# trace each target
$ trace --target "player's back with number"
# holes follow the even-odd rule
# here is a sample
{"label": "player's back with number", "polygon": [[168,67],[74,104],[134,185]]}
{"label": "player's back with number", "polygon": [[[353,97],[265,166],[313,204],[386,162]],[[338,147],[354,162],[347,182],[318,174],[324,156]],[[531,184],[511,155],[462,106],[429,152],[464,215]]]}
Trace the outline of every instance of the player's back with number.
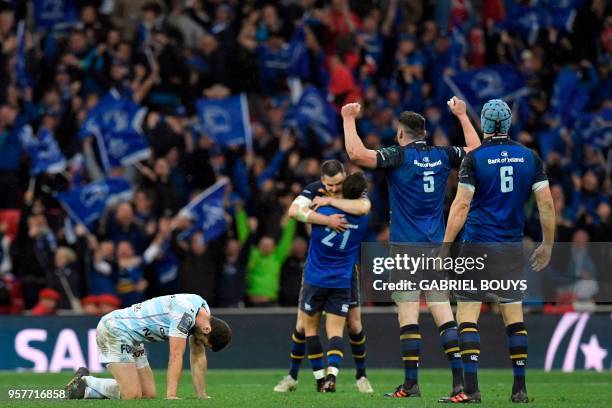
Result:
{"label": "player's back with number", "polygon": [[441,242],[444,232],[444,201],[447,179],[452,168],[458,167],[465,154],[463,148],[447,146],[440,147],[428,146],[424,140],[419,140],[404,146],[393,146],[378,150],[378,167],[387,170],[387,176],[389,183],[389,189],[391,213],[391,241],[396,242]]}
{"label": "player's back with number", "polygon": [[524,206],[532,190],[536,190],[548,182],[540,158],[531,150],[505,136],[500,136],[484,141],[481,146],[468,154],[462,165],[459,177],[459,182],[474,189],[474,195],[466,222],[464,238],[468,241],[477,242],[496,242],[521,241],[523,234],[525,215]]}
{"label": "player's back with number", "polygon": [[[368,216],[355,216],[346,214],[348,228],[342,232],[336,232],[324,226],[313,225],[304,277],[306,283],[317,287],[340,288],[350,288],[353,268],[358,261],[360,245],[365,238],[367,232]],[[326,215],[337,214],[345,214],[341,210],[328,206],[317,209],[321,213]]]}

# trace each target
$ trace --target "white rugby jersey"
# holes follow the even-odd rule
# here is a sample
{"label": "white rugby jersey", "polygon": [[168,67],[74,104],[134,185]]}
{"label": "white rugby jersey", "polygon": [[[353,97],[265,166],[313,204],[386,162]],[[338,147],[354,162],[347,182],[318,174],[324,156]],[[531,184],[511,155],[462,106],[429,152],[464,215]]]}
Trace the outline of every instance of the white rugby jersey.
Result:
{"label": "white rugby jersey", "polygon": [[136,342],[165,341],[170,337],[186,338],[195,324],[196,316],[202,306],[210,314],[208,303],[200,296],[192,294],[177,294],[157,297],[131,306],[123,309],[116,310],[104,316],[103,319],[112,319],[115,327],[121,330]]}

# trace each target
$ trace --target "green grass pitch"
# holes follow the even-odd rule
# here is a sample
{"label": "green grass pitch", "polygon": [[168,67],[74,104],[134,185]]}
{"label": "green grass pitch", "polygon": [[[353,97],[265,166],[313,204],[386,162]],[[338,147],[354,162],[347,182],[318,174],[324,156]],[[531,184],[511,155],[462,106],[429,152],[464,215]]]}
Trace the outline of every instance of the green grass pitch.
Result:
{"label": "green grass pitch", "polygon": [[[294,393],[278,394],[272,391],[273,386],[286,373],[282,370],[212,370],[208,373],[208,392],[212,399],[197,401],[193,399],[193,389],[188,372],[184,373],[181,380],[180,395],[183,399],[178,401],[166,401],[160,397],[165,395],[165,374],[162,370],[155,373],[159,397],[155,400],[125,402],[106,400],[61,401],[64,406],[79,407],[187,407],[199,406],[231,408],[271,408],[275,407],[290,408],[377,407],[440,407],[436,399],[449,391],[449,374],[447,370],[432,370],[424,369],[419,373],[423,398],[392,400],[383,397],[383,393],[389,391],[401,381],[402,370],[368,370],[376,394],[370,396],[358,393],[354,384],[353,369],[347,369],[340,373],[338,391],[334,394],[319,394],[315,392],[311,372],[305,368],[301,371],[299,389]],[[612,373],[578,372],[570,374],[532,370],[528,372],[528,388],[533,407],[609,407],[612,399]],[[70,377],[71,373],[46,374],[1,372],[0,377],[0,389],[4,395],[0,401],[0,407],[51,407],[61,402],[25,401],[6,400],[7,388],[29,388],[48,389],[62,386]],[[480,382],[484,406],[511,406],[508,401],[511,384],[511,370],[480,370]]]}

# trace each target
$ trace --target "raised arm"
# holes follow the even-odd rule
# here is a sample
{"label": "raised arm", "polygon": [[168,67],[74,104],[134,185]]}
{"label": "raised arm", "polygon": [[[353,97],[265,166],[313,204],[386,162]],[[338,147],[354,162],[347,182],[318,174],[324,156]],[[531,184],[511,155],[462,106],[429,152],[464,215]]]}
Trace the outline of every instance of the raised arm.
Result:
{"label": "raised arm", "polygon": [[361,108],[360,103],[350,103],[343,106],[341,110],[343,121],[344,136],[345,142],[345,147],[350,160],[360,166],[370,168],[376,168],[377,164],[377,152],[366,148],[358,135],[356,125],[356,119],[360,112]]}
{"label": "raised arm", "polygon": [[284,262],[290,251],[293,240],[295,233],[297,224],[295,220],[288,218],[283,228],[282,234],[275,251],[276,258],[281,262]]}
{"label": "raised arm", "polygon": [[455,96],[453,96],[447,103],[452,113],[457,117],[460,122],[463,132],[466,144],[465,151],[468,152],[480,146],[481,142],[479,137],[470,120],[467,111],[466,103],[462,100]]}

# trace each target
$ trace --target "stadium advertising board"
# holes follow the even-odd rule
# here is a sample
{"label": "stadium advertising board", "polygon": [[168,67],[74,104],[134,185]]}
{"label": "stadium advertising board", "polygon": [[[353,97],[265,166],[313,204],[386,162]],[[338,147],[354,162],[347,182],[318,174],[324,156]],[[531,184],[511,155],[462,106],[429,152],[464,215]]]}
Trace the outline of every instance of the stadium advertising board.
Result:
{"label": "stadium advertising board", "polygon": [[[86,366],[92,371],[101,371],[95,339],[95,328],[99,319],[92,317],[34,317],[25,319],[21,317],[3,316],[0,320],[0,347],[3,351],[0,358],[0,370],[29,370],[37,372],[56,372]],[[568,372],[585,369],[602,372],[612,370],[612,343],[608,335],[612,324],[612,316],[608,314],[567,313],[561,316],[551,315],[528,315],[526,320],[530,336],[530,367]],[[235,334],[235,342],[230,345],[234,359],[223,359],[213,353],[208,357],[214,368],[281,368],[286,366],[285,354],[277,352],[288,347],[279,336],[268,337],[267,333],[278,331],[280,327],[292,328],[294,315],[284,314],[257,315],[258,330],[253,330],[253,314],[229,314],[221,316],[231,324]],[[364,314],[364,321],[372,347],[369,355],[371,367],[399,368],[396,355],[397,338],[387,335],[389,328],[395,328],[396,318],[392,313],[373,312]],[[482,355],[487,355],[482,363],[484,367],[503,368],[509,365],[507,356],[495,350],[506,340],[500,320],[496,315],[482,315],[480,326],[483,332]],[[422,351],[423,367],[445,367],[446,361],[435,342],[425,342]],[[167,346],[162,343],[150,343],[146,346],[149,360],[154,368],[163,369],[168,361]],[[434,336],[435,327],[427,314],[424,318],[424,335]],[[258,345],[258,353],[251,353],[253,343]]]}

